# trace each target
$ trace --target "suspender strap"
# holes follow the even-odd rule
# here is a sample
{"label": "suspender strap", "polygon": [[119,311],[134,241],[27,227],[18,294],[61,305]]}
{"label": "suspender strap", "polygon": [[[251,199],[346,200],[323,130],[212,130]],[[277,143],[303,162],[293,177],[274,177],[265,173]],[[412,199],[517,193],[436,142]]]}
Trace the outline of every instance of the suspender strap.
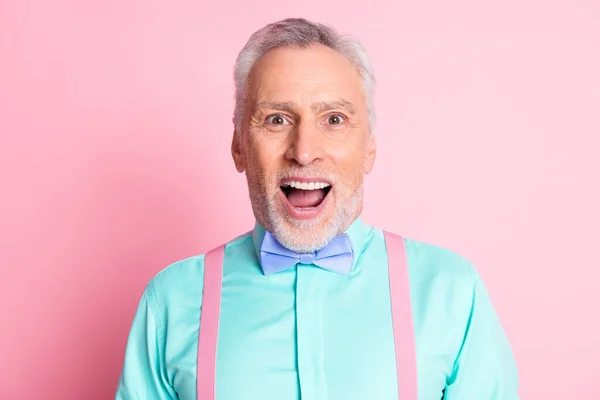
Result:
{"label": "suspender strap", "polygon": [[408,265],[404,240],[399,236],[388,232],[384,232],[388,257],[388,265],[392,314],[398,382],[399,400],[417,400],[417,384],[416,355],[409,282],[408,271]]}
{"label": "suspender strap", "polygon": [[[392,315],[398,382],[399,400],[417,400],[417,381],[416,356],[406,252],[403,239],[399,236],[388,232],[384,232],[387,251]],[[221,294],[224,245],[206,253],[204,264],[204,280],[198,344],[197,375],[197,400],[215,400],[216,355],[218,328]]]}
{"label": "suspender strap", "polygon": [[198,342],[197,377],[197,400],[215,400],[216,353],[222,282],[222,269],[224,254],[224,245],[207,253],[204,262],[204,275],[203,294]]}

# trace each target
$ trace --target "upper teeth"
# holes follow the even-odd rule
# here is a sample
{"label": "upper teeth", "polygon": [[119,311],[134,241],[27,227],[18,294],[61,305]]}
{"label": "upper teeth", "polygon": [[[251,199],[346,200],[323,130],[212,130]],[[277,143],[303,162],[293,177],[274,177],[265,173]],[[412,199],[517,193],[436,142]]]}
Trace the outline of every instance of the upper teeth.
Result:
{"label": "upper teeth", "polygon": [[290,181],[292,182],[287,182],[282,186],[286,187],[290,187],[303,190],[310,190],[323,189],[330,186],[328,183],[322,182],[302,182]]}

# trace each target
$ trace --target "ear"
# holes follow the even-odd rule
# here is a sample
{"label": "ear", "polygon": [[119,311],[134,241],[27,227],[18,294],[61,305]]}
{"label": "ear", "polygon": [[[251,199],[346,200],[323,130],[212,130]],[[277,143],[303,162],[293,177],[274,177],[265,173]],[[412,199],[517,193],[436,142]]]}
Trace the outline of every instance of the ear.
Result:
{"label": "ear", "polygon": [[238,172],[241,173],[245,171],[246,167],[246,162],[244,153],[243,149],[242,136],[241,132],[239,135],[234,129],[232,140],[231,150],[234,163]]}
{"label": "ear", "polygon": [[374,166],[377,151],[375,139],[373,134],[371,133],[367,141],[367,156],[365,162],[365,173],[367,174],[371,172]]}

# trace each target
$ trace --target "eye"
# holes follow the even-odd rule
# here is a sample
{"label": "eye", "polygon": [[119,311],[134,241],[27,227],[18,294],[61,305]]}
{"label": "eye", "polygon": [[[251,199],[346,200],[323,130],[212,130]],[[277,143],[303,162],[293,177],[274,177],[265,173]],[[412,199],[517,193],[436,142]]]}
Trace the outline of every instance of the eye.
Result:
{"label": "eye", "polygon": [[289,122],[285,119],[285,117],[279,114],[275,114],[268,117],[267,116],[267,121],[269,124],[276,125],[285,125]]}
{"label": "eye", "polygon": [[339,114],[333,114],[329,116],[328,115],[327,122],[328,124],[333,125],[338,125],[344,122],[346,118]]}

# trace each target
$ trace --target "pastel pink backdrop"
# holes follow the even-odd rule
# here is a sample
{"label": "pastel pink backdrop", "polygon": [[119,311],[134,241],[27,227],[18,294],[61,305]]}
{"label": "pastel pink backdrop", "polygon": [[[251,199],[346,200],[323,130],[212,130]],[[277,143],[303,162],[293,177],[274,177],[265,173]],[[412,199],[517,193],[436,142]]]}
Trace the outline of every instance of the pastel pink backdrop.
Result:
{"label": "pastel pink backdrop", "polygon": [[282,17],[301,16],[329,23],[362,39],[372,57],[378,80],[376,137],[380,148],[375,171],[367,178],[365,221],[410,237],[449,247],[475,262],[488,287],[517,356],[523,399],[591,399],[597,396],[600,351],[599,248],[600,16],[598,1],[430,1],[417,3],[384,1],[225,2],[113,0],[71,1],[4,0],[0,2],[0,257],[0,399],[108,399],[114,395],[132,317],[143,288],[155,273],[176,260],[201,253],[252,227],[253,221],[244,177],[235,172],[229,153],[232,107],[232,65],[239,50],[253,30]]}

